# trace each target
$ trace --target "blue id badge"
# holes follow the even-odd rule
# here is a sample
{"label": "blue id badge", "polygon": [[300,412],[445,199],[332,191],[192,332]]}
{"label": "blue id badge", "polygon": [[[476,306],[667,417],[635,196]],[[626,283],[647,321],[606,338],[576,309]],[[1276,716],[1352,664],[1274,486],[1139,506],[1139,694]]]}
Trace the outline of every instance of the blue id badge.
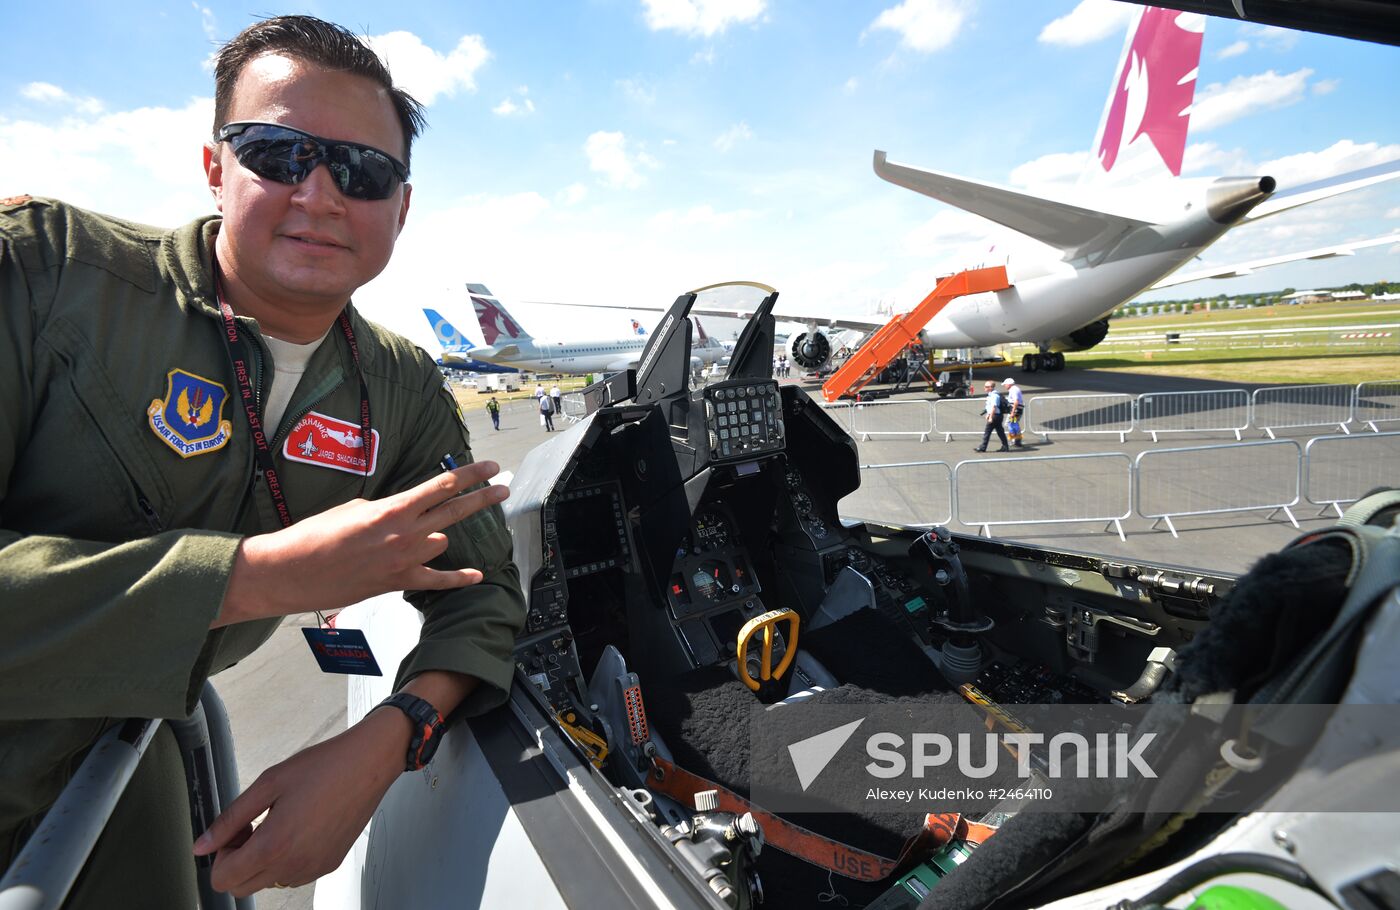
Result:
{"label": "blue id badge", "polygon": [[322,672],[345,674],[383,676],[381,671],[371,651],[363,631],[354,629],[317,628],[303,628],[302,630]]}

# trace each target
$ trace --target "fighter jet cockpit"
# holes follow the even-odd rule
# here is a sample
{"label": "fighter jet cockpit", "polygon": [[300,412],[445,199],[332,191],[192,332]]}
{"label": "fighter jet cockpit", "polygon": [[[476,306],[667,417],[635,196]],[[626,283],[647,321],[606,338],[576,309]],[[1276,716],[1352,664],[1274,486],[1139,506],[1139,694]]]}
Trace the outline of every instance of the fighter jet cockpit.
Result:
{"label": "fighter jet cockpit", "polygon": [[[956,539],[944,529],[899,532],[839,518],[837,505],[861,482],[856,442],[799,387],[772,379],[774,290],[740,283],[681,296],[662,320],[635,373],[615,375],[581,392],[583,419],[531,452],[517,474],[507,511],[530,612],[516,649],[518,677],[583,757],[621,791],[632,795],[730,906],[755,906],[765,891],[774,906],[804,906],[840,873],[844,896],[865,905],[891,893],[891,871],[927,822],[922,814],[804,820],[791,838],[778,815],[754,811],[746,835],[733,826],[748,804],[747,712],[753,707],[802,701],[924,699],[985,705],[1130,703],[1146,699],[1169,672],[1175,649],[1205,625],[1211,602],[1231,586],[1223,576],[1152,574],[1085,558],[1012,553],[988,540]],[[699,297],[760,295],[724,375],[698,387],[690,382],[688,311]],[[728,807],[732,824],[723,850],[701,850],[698,812]],[[845,852],[833,863],[802,849],[771,849],[771,843],[809,835],[836,840]]]}

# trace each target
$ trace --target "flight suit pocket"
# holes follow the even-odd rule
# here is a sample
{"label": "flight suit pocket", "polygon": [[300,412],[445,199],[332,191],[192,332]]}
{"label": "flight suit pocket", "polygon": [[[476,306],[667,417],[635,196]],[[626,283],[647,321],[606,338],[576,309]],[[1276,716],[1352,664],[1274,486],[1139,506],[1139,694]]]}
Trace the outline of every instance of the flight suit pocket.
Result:
{"label": "flight suit pocket", "polygon": [[69,381],[52,383],[29,447],[41,455],[43,475],[63,484],[61,501],[79,506],[95,532],[109,530],[114,537],[149,534],[162,529],[172,513],[174,499],[171,487],[152,459],[142,434],[145,409],[123,398],[98,356],[78,330],[61,318],[50,323],[41,339],[57,355]]}

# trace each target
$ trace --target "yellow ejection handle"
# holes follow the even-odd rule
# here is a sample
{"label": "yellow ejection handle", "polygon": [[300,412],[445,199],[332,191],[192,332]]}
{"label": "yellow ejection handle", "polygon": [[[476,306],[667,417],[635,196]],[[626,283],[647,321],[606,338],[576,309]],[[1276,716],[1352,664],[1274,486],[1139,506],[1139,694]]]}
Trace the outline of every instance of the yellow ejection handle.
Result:
{"label": "yellow ejection handle", "polygon": [[[799,616],[789,608],[767,611],[747,621],[739,633],[736,648],[739,677],[751,691],[759,691],[761,682],[754,680],[748,671],[746,659],[749,640],[762,628],[763,638],[760,666],[760,675],[763,682],[781,678],[796,656],[799,625]],[[772,651],[775,625],[786,620],[789,625],[785,654],[777,667],[772,668]]]}

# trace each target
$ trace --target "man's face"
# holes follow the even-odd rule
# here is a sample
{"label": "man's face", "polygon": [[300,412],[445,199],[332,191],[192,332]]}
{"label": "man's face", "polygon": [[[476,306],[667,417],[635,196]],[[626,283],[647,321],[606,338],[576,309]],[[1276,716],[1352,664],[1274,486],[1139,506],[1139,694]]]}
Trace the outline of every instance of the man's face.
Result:
{"label": "man's face", "polygon": [[[339,309],[356,289],[377,275],[386,265],[407,214],[411,188],[404,184],[385,200],[359,200],[343,196],[326,167],[319,167],[299,185],[286,185],[256,175],[239,164],[228,143],[220,143],[205,154],[207,178],[223,220],[217,244],[220,266],[233,285],[268,305],[301,313]],[[236,80],[228,122],[252,120],[284,124],[322,137],[368,144],[404,160],[403,133],[388,93],[376,83],[361,76],[327,70],[282,54],[268,54],[249,61]]]}

